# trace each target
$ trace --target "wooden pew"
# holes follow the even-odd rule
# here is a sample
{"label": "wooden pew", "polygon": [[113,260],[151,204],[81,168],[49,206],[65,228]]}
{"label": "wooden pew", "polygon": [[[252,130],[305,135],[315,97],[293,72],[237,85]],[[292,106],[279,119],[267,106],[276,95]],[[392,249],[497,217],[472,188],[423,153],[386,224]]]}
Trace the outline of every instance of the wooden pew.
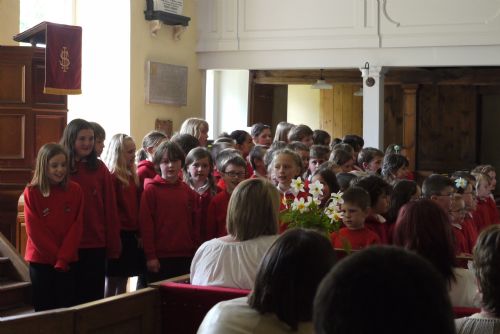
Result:
{"label": "wooden pew", "polygon": [[74,333],[74,312],[70,309],[56,309],[54,310],[46,311],[15,316],[0,318],[0,334],[23,333],[48,333],[69,334]]}
{"label": "wooden pew", "polygon": [[90,333],[116,333],[125,334],[132,333],[159,334],[161,329],[160,308],[160,296],[157,288],[146,288],[140,290],[72,307],[9,317],[0,318],[0,334],[7,333],[77,333],[81,334]]}

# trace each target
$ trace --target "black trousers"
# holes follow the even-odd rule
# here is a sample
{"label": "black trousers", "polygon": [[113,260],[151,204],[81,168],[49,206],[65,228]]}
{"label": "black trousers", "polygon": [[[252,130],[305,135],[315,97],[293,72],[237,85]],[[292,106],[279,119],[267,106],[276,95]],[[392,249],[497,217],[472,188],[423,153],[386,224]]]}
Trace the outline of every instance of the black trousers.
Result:
{"label": "black trousers", "polygon": [[40,311],[72,306],[76,304],[75,297],[75,271],[72,265],[70,265],[70,270],[66,272],[56,271],[52,265],[36,263],[31,262],[29,265],[29,269],[32,286],[32,294],[33,304],[35,311]]}
{"label": "black trousers", "polygon": [[147,282],[151,283],[186,274],[189,274],[192,260],[192,257],[176,257],[174,258],[160,258],[160,268],[159,272],[155,273],[147,271]]}
{"label": "black trousers", "polygon": [[79,259],[75,264],[76,286],[76,300],[78,304],[84,303],[97,300],[104,298],[105,275],[106,271],[106,248],[87,248],[85,249],[79,249]]}

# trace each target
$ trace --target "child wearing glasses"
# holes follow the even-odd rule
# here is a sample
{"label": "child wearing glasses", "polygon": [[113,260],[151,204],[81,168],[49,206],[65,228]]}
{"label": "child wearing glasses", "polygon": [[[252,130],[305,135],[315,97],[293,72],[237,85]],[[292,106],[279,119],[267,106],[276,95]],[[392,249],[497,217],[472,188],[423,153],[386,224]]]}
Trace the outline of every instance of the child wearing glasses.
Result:
{"label": "child wearing glasses", "polygon": [[227,235],[226,224],[226,218],[228,205],[231,194],[237,185],[246,178],[246,161],[243,159],[238,150],[234,149],[225,149],[219,153],[216,159],[216,165],[225,186],[220,192],[213,197],[208,206],[207,213],[207,218],[206,239],[209,240]]}
{"label": "child wearing glasses", "polygon": [[422,187],[422,194],[424,198],[429,199],[437,203],[445,212],[449,214],[453,195],[455,191],[454,188],[454,184],[452,180],[446,176],[439,174],[432,174],[424,180]]}

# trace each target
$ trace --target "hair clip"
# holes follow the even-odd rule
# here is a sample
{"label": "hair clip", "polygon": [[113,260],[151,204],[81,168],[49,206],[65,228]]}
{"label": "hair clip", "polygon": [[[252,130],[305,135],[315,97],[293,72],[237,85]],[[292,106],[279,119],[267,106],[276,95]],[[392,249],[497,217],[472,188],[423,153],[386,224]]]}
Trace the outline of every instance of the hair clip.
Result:
{"label": "hair clip", "polygon": [[394,152],[397,154],[399,154],[401,149],[402,148],[398,145],[394,145]]}
{"label": "hair clip", "polygon": [[459,178],[455,180],[455,184],[456,188],[460,188],[465,189],[467,185],[467,180],[461,177],[459,177]]}

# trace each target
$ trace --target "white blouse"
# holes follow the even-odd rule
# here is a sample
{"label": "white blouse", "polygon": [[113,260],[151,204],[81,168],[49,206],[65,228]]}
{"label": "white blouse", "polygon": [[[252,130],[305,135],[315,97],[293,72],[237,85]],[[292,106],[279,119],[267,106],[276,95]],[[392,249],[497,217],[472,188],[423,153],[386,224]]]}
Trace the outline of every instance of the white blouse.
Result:
{"label": "white blouse", "polygon": [[192,261],[190,273],[191,284],[196,285],[231,287],[235,288],[252,290],[258,267],[262,258],[267,250],[276,239],[277,235],[263,236],[254,239],[243,241],[227,241],[220,239],[213,239],[203,243],[197,251]]}
{"label": "white blouse", "polygon": [[269,334],[267,333],[278,334],[294,333],[297,334],[313,334],[314,331],[312,322],[303,322],[299,323],[298,330],[294,332],[290,330],[289,326],[285,323],[279,320],[275,314],[261,314],[256,310],[251,308],[247,302],[247,296],[218,303],[208,312],[198,330],[197,334]]}
{"label": "white blouse", "polygon": [[452,306],[467,307],[480,307],[481,301],[481,297],[478,290],[476,279],[474,274],[471,270],[462,268],[454,268],[456,280],[455,282],[452,281],[449,293]]}

